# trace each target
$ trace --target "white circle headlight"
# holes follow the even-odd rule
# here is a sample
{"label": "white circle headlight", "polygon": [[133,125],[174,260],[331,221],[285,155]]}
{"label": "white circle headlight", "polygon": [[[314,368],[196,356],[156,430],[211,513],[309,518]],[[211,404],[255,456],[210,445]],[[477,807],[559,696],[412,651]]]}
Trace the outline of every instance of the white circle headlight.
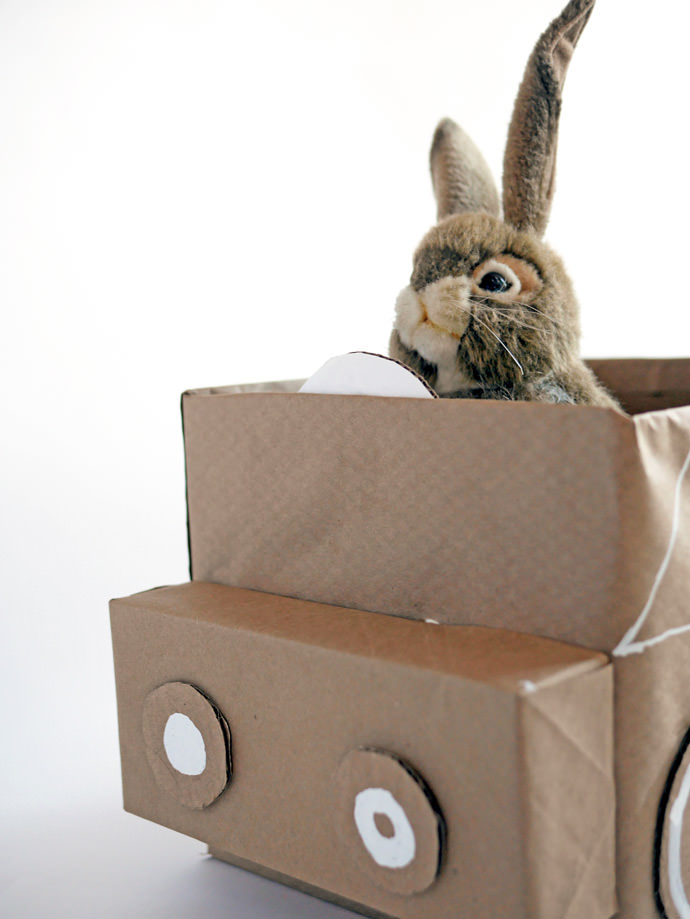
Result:
{"label": "white circle headlight", "polygon": [[179,712],[174,712],[168,717],[164,731],[163,740],[165,752],[173,768],[185,775],[200,775],[205,771],[207,761],[205,744],[201,733],[189,716]]}
{"label": "white circle headlight", "polygon": [[146,755],[156,781],[161,788],[185,806],[201,810],[218,798],[231,779],[230,732],[227,721],[215,703],[197,687],[181,682],[168,682],[152,691],[145,699],[142,715],[142,726]]}
{"label": "white circle headlight", "polygon": [[[361,839],[367,850],[378,865],[389,868],[404,868],[413,861],[416,851],[416,842],[414,832],[405,812],[388,789],[370,787],[358,793],[355,798],[354,813],[354,820]],[[389,836],[377,824],[376,816],[383,816],[393,830]]]}
{"label": "white circle headlight", "polygon": [[445,823],[435,798],[425,781],[411,766],[392,753],[372,748],[359,748],[349,752],[341,762],[335,777],[336,807],[336,825],[342,844],[356,866],[379,886],[391,892],[410,895],[428,889],[440,872],[445,838]]}

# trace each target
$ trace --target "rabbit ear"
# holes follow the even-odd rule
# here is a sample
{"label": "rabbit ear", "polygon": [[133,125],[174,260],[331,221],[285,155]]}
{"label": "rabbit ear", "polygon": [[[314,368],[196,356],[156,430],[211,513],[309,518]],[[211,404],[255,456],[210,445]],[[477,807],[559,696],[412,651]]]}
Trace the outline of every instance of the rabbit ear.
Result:
{"label": "rabbit ear", "polygon": [[506,221],[521,229],[530,228],[541,236],[547,224],[553,194],[558,126],[561,104],[561,92],[572,53],[592,11],[595,0],[571,0],[558,18],[554,20],[538,41],[528,62],[515,104],[504,159],[503,188],[503,202]]}
{"label": "rabbit ear", "polygon": [[499,196],[487,164],[478,149],[461,128],[450,119],[444,119],[439,124],[435,132],[430,153],[430,162],[433,186],[437,202],[439,220],[452,214],[482,211],[498,217],[500,210]]}

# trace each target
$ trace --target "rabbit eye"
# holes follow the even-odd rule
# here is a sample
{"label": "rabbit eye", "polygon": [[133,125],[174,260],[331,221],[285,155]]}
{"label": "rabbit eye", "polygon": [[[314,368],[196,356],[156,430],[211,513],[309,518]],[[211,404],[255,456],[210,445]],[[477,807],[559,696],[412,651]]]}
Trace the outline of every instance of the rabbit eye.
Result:
{"label": "rabbit eye", "polygon": [[509,280],[497,271],[488,271],[481,279],[478,284],[479,288],[488,292],[495,293],[501,293],[507,291],[513,286]]}
{"label": "rabbit eye", "polygon": [[472,273],[471,278],[476,295],[494,298],[500,303],[511,304],[532,296],[543,286],[536,270],[530,263],[509,253],[504,253],[498,256],[486,260],[476,267]]}

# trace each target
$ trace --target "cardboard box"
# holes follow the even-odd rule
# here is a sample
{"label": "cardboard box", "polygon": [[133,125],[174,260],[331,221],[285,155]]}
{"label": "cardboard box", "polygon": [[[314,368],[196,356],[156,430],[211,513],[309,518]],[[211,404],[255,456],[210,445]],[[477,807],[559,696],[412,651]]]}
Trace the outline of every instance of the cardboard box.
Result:
{"label": "cardboard box", "polygon": [[690,638],[690,359],[593,361],[594,370],[622,399],[632,418],[594,407],[470,401],[389,399],[268,392],[256,387],[197,390],[183,396],[192,577],[402,617],[511,629],[577,644],[613,655],[616,681],[617,883],[622,919],[690,915],[690,841],[670,832],[670,815],[680,794],[676,816],[683,817],[685,763],[681,748],[690,723],[690,682],[685,677]]}
{"label": "cardboard box", "polygon": [[[531,769],[538,760],[552,777],[571,722],[603,743],[603,689],[595,707],[579,694],[581,684],[607,680],[598,652],[612,657],[615,687],[616,885],[621,919],[690,917],[690,753],[690,681],[686,679],[690,637],[690,360],[592,361],[595,371],[621,398],[631,418],[597,407],[297,394],[298,382],[197,390],[183,397],[192,580],[253,590],[232,594],[232,613],[207,614],[187,590],[166,608],[162,591],[113,607],[126,806],[207,840],[214,854],[372,913],[404,917],[461,914],[448,869],[462,824],[455,785],[460,774],[487,808],[467,821],[485,840],[492,821],[503,867],[495,874],[489,851],[467,881],[473,919],[526,916],[607,918],[616,908],[606,888],[607,855],[588,860],[594,842],[579,823],[575,832],[522,829],[523,856],[514,848],[518,812],[537,814]],[[317,757],[325,796],[326,747],[330,763],[361,745],[395,754],[376,766],[396,776],[396,756],[421,772],[448,825],[448,858],[434,882],[422,891],[384,893],[319,848],[309,869],[278,853],[255,826],[261,798],[257,790],[253,805],[229,804],[247,748],[232,748],[237,775],[223,792],[232,763],[201,780],[181,783],[167,757],[142,758],[144,738],[160,733],[171,697],[202,720],[211,749],[224,750],[238,711],[248,712],[248,694],[236,712],[226,686],[237,686],[227,656],[253,642],[252,686],[264,680],[262,701],[295,743],[285,756],[282,791],[301,781],[307,742]],[[514,737],[546,686],[533,697],[495,685],[487,675],[506,632],[555,640],[565,656],[559,686],[578,700],[567,717],[559,706],[552,737],[531,760]],[[361,739],[354,729],[379,725],[361,702],[352,712],[350,692],[328,693],[329,660],[367,668],[372,693],[389,684],[396,692],[375,696],[389,715],[371,737]],[[495,731],[472,763],[454,751],[455,733],[433,729],[481,694],[486,728]],[[303,632],[290,651],[316,660],[277,680],[267,648],[289,645],[277,610],[290,610],[289,626],[319,610],[318,643]],[[487,627],[498,644],[483,644],[481,679],[458,652],[452,676],[443,669],[445,643]],[[495,808],[496,773],[485,766],[498,749],[524,780],[499,818]],[[407,709],[393,704],[408,684],[427,683],[427,717],[408,735]],[[259,612],[236,619],[240,593],[270,605],[265,594],[281,596],[269,629]],[[229,807],[247,808],[230,837],[203,831],[209,816]],[[304,713],[318,704],[348,727],[336,748],[329,721],[298,714],[299,699]],[[595,668],[574,678],[563,643],[584,648]],[[444,636],[421,668],[410,661],[431,635]],[[282,824],[283,842],[300,838],[294,854],[311,846],[311,837]],[[580,888],[569,892],[565,877],[587,863]],[[302,718],[297,728],[284,722],[294,685],[300,685],[289,716]],[[591,798],[584,792],[564,798],[586,809]],[[583,758],[578,755],[572,788],[581,788]],[[163,687],[148,705],[147,723],[141,720],[146,694]],[[274,745],[265,735],[259,755],[269,759]],[[512,678],[540,684],[515,665]],[[366,616],[366,631],[358,632],[351,617]],[[165,690],[165,683],[194,684],[203,692],[178,687]],[[171,790],[188,798],[172,808]],[[608,851],[607,831],[601,826],[602,852]],[[312,612],[293,612],[302,599]],[[599,833],[594,814],[583,821]],[[202,693],[214,697],[224,718]]]}
{"label": "cardboard box", "polygon": [[[434,625],[195,581],[111,603],[125,804],[129,811],[205,841],[214,853],[373,915],[454,919],[458,915],[519,919],[607,919],[615,909],[612,668],[605,655],[541,638],[496,629]],[[189,717],[203,736],[206,754],[197,768],[180,766],[166,736],[180,717]]]}

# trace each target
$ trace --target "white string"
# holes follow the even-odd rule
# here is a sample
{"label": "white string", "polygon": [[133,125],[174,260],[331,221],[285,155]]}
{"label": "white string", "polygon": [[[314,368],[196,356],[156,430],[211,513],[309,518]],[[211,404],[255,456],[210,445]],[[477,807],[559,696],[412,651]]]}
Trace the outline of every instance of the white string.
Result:
{"label": "white string", "polygon": [[625,656],[635,653],[640,653],[646,648],[675,635],[690,630],[690,624],[670,629],[658,636],[639,642],[634,641],[647,618],[653,606],[660,586],[667,572],[678,535],[680,523],[681,488],[683,480],[690,466],[690,450],[681,469],[676,483],[671,531],[667,549],[656,576],[648,599],[642,611],[633,625],[625,634],[621,641],[613,652],[613,656]]}

